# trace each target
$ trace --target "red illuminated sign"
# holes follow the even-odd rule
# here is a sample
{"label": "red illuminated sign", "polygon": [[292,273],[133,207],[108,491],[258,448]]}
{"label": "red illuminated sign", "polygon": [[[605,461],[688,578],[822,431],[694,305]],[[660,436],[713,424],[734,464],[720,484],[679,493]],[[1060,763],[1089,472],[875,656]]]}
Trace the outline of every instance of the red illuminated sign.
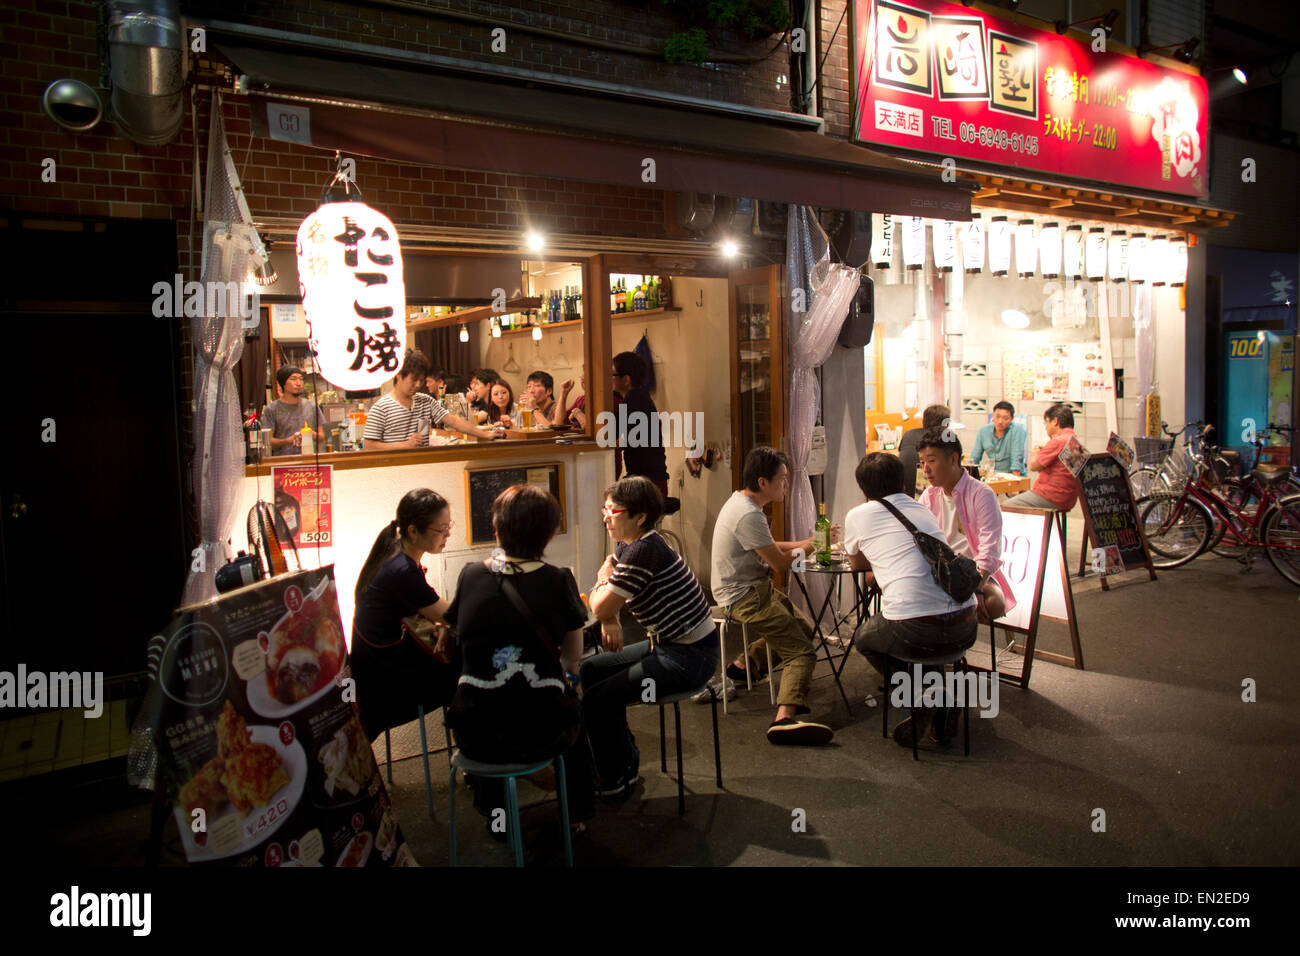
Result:
{"label": "red illuminated sign", "polygon": [[856,136],[862,141],[1042,171],[1064,176],[1194,196],[1204,196],[1208,145],[1208,97],[1205,79],[1114,52],[1094,52],[1089,43],[1037,30],[938,0],[859,0],[856,6],[858,74]]}

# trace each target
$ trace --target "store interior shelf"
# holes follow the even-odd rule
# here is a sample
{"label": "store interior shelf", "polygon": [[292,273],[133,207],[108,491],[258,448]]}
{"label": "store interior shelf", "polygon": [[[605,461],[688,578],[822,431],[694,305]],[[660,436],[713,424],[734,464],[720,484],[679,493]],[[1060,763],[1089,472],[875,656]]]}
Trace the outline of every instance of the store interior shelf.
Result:
{"label": "store interior shelf", "polygon": [[435,317],[422,318],[407,322],[407,331],[417,331],[442,327],[453,326],[526,310],[535,310],[541,308],[542,300],[541,296],[513,298],[506,301],[504,310],[498,311],[491,306],[485,306],[468,309]]}
{"label": "store interior shelf", "polygon": [[665,308],[659,308],[626,312],[622,313],[611,313],[611,319],[623,319],[637,317],[643,317],[668,312],[681,312],[681,307],[669,307]]}
{"label": "store interior shelf", "polygon": [[539,328],[545,331],[556,329],[562,329],[566,327],[579,326],[583,325],[583,320],[581,318],[574,320],[569,320],[556,323],[546,323],[536,326],[528,326],[516,329],[502,329],[502,335],[526,334],[531,333],[533,328]]}

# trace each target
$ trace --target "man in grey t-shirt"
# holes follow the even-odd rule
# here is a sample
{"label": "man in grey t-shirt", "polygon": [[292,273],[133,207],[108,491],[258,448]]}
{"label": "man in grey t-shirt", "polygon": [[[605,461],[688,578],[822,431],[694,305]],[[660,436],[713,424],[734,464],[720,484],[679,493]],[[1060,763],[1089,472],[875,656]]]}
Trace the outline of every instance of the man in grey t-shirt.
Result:
{"label": "man in grey t-shirt", "polygon": [[281,398],[264,407],[260,421],[262,428],[272,428],[271,444],[273,457],[301,454],[301,431],[310,422],[315,431],[315,439],[318,443],[323,441],[323,417],[315,402],[301,398],[304,388],[304,375],[300,368],[283,364],[275,373]]}
{"label": "man in grey t-shirt", "polygon": [[834,736],[829,727],[800,717],[811,712],[807,704],[815,659],[811,623],[793,607],[787,596],[773,587],[770,570],[786,571],[792,567],[795,549],[812,550],[812,538],[796,542],[775,542],[762,507],[785,497],[789,482],[789,460],[783,453],[766,446],[756,446],[747,455],[742,474],[742,489],[734,493],[718,514],[712,541],[712,574],[711,589],[718,604],[726,608],[727,619],[744,625],[749,639],[748,662],[743,658],[726,666],[725,675],[734,680],[745,680],[747,667],[761,671],[767,659],[764,642],[783,669],[776,718],[767,730],[767,739],[774,744],[825,744]]}

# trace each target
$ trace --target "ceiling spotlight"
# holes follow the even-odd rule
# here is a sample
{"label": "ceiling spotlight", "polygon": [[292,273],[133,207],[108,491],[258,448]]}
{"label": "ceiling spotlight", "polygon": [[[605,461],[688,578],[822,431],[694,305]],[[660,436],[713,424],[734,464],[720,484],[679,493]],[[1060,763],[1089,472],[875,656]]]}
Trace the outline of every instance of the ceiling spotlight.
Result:
{"label": "ceiling spotlight", "polygon": [[1192,37],[1180,44],[1171,44],[1157,47],[1147,46],[1138,46],[1138,57],[1142,57],[1149,53],[1158,52],[1166,50],[1173,50],[1172,57],[1183,62],[1191,62],[1200,42],[1198,38]]}
{"label": "ceiling spotlight", "polygon": [[1066,24],[1063,20],[1055,20],[1055,28],[1057,33],[1062,35],[1069,29],[1087,24],[1095,23],[1099,24],[1108,37],[1112,33],[1120,14],[1118,9],[1112,8],[1105,14]]}
{"label": "ceiling spotlight", "polygon": [[526,234],[525,238],[528,249],[534,252],[539,252],[544,248],[545,240],[543,234],[534,230],[529,230]]}
{"label": "ceiling spotlight", "polygon": [[1248,78],[1246,73],[1241,67],[1234,67],[1231,71],[1232,75],[1237,82],[1243,85],[1247,85]]}
{"label": "ceiling spotlight", "polygon": [[738,254],[739,247],[736,241],[728,239],[721,242],[721,250],[724,257],[733,258]]}

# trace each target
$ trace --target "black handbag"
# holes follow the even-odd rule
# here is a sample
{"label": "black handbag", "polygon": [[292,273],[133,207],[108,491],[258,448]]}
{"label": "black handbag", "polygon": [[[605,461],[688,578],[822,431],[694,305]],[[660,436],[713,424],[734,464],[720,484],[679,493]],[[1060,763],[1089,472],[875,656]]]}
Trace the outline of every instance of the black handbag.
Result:
{"label": "black handbag", "polygon": [[923,557],[930,566],[932,576],[938,587],[956,601],[962,603],[969,599],[982,583],[983,577],[974,560],[968,557],[957,555],[947,543],[927,533],[922,532],[891,503],[883,499],[877,499],[910,531]]}

